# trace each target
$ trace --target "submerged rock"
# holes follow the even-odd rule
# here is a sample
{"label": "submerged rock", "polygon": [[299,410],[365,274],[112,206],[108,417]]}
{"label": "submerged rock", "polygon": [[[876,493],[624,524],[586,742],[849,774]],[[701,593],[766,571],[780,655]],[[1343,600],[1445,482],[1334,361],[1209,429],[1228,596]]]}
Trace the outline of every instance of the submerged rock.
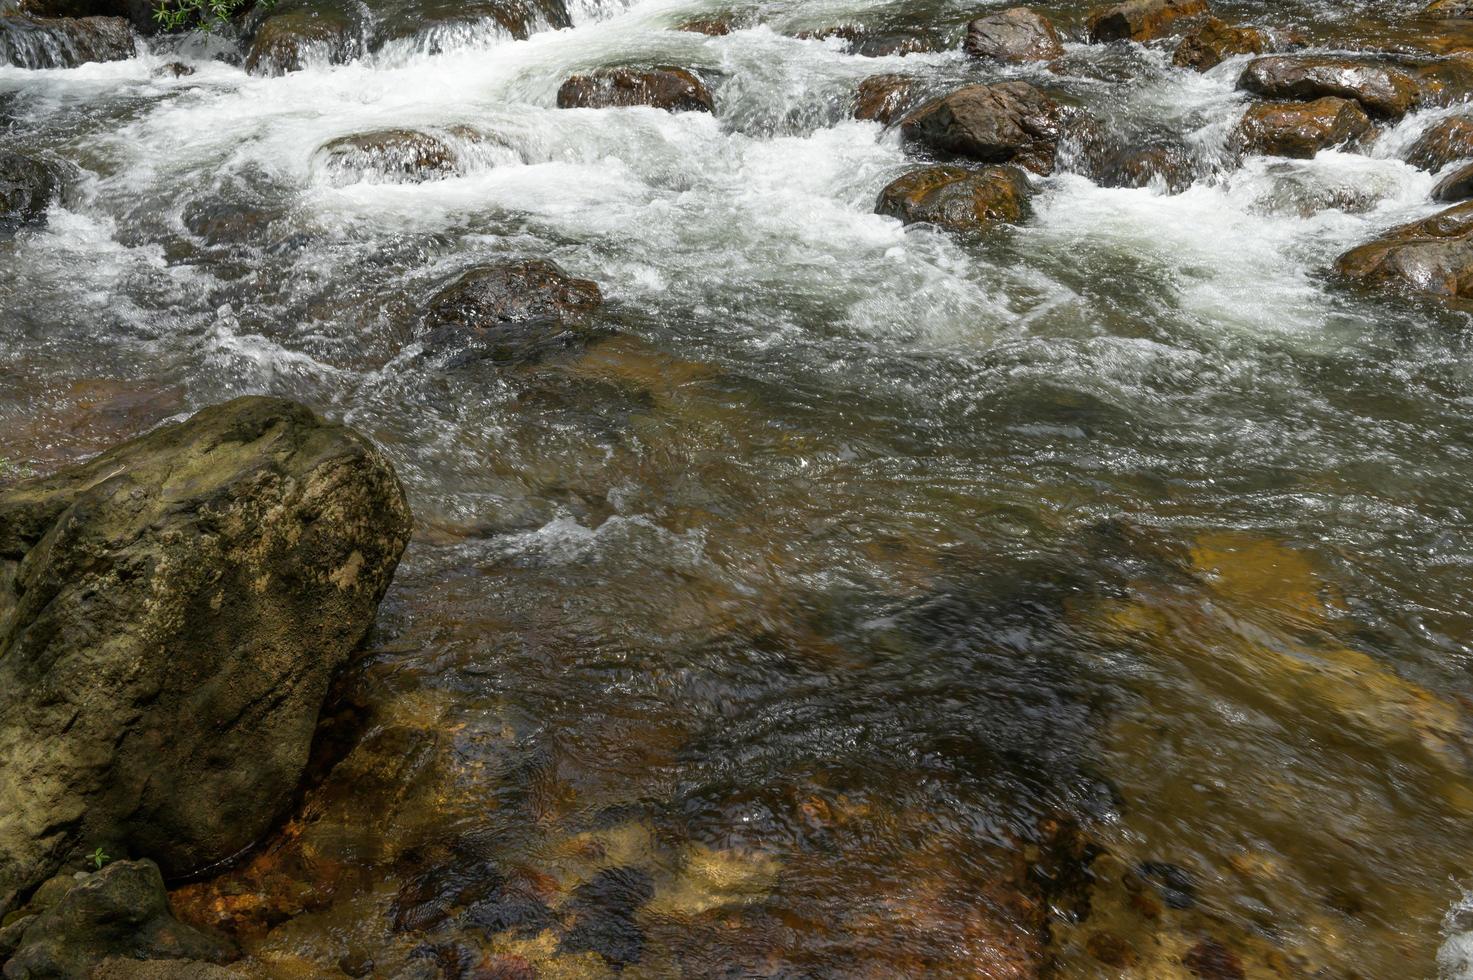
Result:
{"label": "submerged rock", "polygon": [[137,52],[135,35],[128,21],[120,17],[40,18],[25,16],[0,16],[0,63],[31,69],[71,68],[83,63],[123,60],[133,57]]}
{"label": "submerged rock", "polygon": [[1454,161],[1473,157],[1473,116],[1451,116],[1431,126],[1409,148],[1405,158],[1408,163],[1417,168],[1434,172],[1438,171]]}
{"label": "submerged rock", "polygon": [[1187,148],[1181,145],[1155,145],[1140,148],[1128,147],[1120,149],[1106,157],[1098,167],[1096,179],[1100,186],[1112,188],[1143,188],[1160,181],[1169,193],[1179,193],[1189,187],[1196,177],[1196,166]]}
{"label": "submerged rock", "polygon": [[51,880],[62,883],[61,894],[50,898],[37,910],[37,898],[33,898],[14,950],[5,965],[4,975],[9,980],[89,976],[100,962],[112,956],[135,960],[185,960],[192,964],[226,962],[238,955],[231,943],[178,922],[170,912],[161,871],[151,860],[111,862],[95,873]]}
{"label": "submerged rock", "polygon": [[1371,285],[1400,288],[1450,298],[1473,299],[1473,202],[1458,205],[1422,220],[1393,229],[1374,241],[1360,246],[1342,255],[1336,262],[1337,272],[1350,279]]}
{"label": "submerged rock", "polygon": [[877,121],[887,126],[901,118],[914,107],[920,99],[920,81],[912,76],[894,74],[867,77],[858,86],[855,98],[854,115],[856,119]]}
{"label": "submerged rock", "polygon": [[1262,103],[1251,106],[1241,122],[1234,139],[1242,150],[1249,153],[1305,159],[1313,158],[1320,150],[1344,146],[1362,138],[1372,131],[1372,122],[1354,101],[1326,96],[1312,102]]}
{"label": "submerged rock", "polygon": [[620,67],[599,70],[589,74],[574,75],[563,83],[557,94],[558,108],[598,108],[640,106],[650,106],[673,112],[690,111],[714,112],[714,105],[709,91],[701,80],[685,69],[671,67],[646,69]]}
{"label": "submerged rock", "polygon": [[1123,2],[1091,10],[1087,24],[1088,39],[1093,43],[1103,43],[1118,40],[1148,41],[1160,37],[1182,19],[1206,15],[1209,9],[1206,0],[1127,0]]}
{"label": "submerged rock", "polygon": [[1025,82],[1014,81],[990,85],[977,85],[959,89],[918,108],[901,122],[903,137],[939,153],[964,157],[987,163],[1016,163],[1043,175],[1053,172],[1063,112],[1059,103]]}
{"label": "submerged rock", "polygon": [[1238,82],[1239,88],[1267,99],[1280,100],[1312,100],[1330,96],[1358,101],[1368,114],[1389,118],[1399,118],[1416,105],[1419,98],[1419,86],[1411,76],[1401,70],[1372,62],[1325,56],[1270,56],[1257,59],[1248,65]]}
{"label": "submerged rock", "polygon": [[0,230],[43,221],[47,210],[60,197],[61,181],[56,171],[48,164],[23,154],[0,151]]}
{"label": "submerged rock", "polygon": [[702,34],[711,37],[720,37],[729,35],[733,28],[732,22],[729,18],[717,17],[689,19],[675,26],[675,30],[685,32]]}
{"label": "submerged rock", "polygon": [[1050,61],[1062,56],[1063,49],[1053,25],[1047,18],[1026,7],[1015,7],[975,19],[968,24],[964,50],[973,57],[1009,62]]}
{"label": "submerged rock", "polygon": [[997,223],[1016,223],[1025,217],[1030,192],[1026,177],[1015,167],[995,166],[974,170],[953,166],[934,166],[903,175],[881,190],[876,207],[877,213],[898,218],[906,224],[926,222],[954,232],[975,233]]}
{"label": "submerged rock", "polygon": [[324,144],[317,152],[336,182],[351,183],[366,179],[405,183],[415,183],[447,177],[456,172],[457,160],[454,150],[439,137],[413,130],[389,129],[341,137]]}
{"label": "submerged rock", "polygon": [[1257,28],[1231,25],[1215,17],[1210,17],[1201,25],[1185,36],[1176,49],[1172,59],[1174,65],[1204,72],[1232,57],[1247,54],[1261,54],[1274,49],[1273,40],[1267,32]]}
{"label": "submerged rock", "polygon": [[428,328],[425,345],[432,348],[469,343],[474,351],[496,360],[523,360],[550,345],[558,346],[576,339],[586,317],[602,304],[602,293],[595,282],[570,276],[554,263],[538,258],[494,263],[471,270],[435,295],[427,304],[425,321]]}
{"label": "submerged rock", "polygon": [[260,837],[288,803],[300,777],[328,680],[363,638],[408,539],[411,521],[402,491],[388,462],[362,437],[290,401],[255,397],[214,406],[48,477],[24,481],[0,495],[0,756],[8,760],[0,775],[0,908],[92,845],[152,858],[174,876],[229,858]]}

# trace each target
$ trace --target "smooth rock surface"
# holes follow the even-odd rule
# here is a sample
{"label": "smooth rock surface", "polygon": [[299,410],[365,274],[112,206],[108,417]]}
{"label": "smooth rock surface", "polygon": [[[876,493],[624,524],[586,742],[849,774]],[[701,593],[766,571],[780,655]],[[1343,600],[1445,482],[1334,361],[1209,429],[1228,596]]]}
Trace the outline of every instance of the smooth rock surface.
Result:
{"label": "smooth rock surface", "polygon": [[1025,216],[1030,192],[1025,175],[1014,166],[992,166],[977,170],[953,166],[936,166],[914,171],[898,178],[881,191],[876,206],[877,213],[898,218],[906,224],[922,222],[931,223],[952,232],[977,233],[997,223],[1016,223]]}
{"label": "smooth rock surface", "polygon": [[1051,61],[1063,55],[1063,49],[1053,24],[1045,17],[1026,7],[1015,7],[975,19],[968,24],[964,49],[972,57],[1006,62]]}
{"label": "smooth rock surface", "polygon": [[1205,72],[1231,57],[1248,54],[1261,54],[1273,49],[1273,40],[1267,32],[1253,27],[1231,25],[1217,17],[1210,17],[1181,40],[1173,55],[1173,65]]}
{"label": "smooth rock surface", "polygon": [[938,153],[959,156],[986,163],[1016,163],[1042,175],[1053,171],[1063,113],[1060,104],[1026,82],[1015,81],[961,88],[916,109],[901,122],[903,137]]}
{"label": "smooth rock surface", "polygon": [[1235,142],[1243,151],[1256,154],[1304,159],[1311,159],[1322,149],[1341,147],[1360,139],[1373,130],[1371,121],[1355,102],[1345,99],[1326,97],[1310,102],[1283,102],[1261,103],[1250,106],[1235,134]]}
{"label": "smooth rock surface", "polygon": [[563,83],[557,94],[558,108],[596,108],[650,106],[673,112],[692,111],[714,112],[714,106],[710,92],[699,78],[685,69],[668,67],[647,69],[621,68],[602,69],[588,74],[573,75]]}
{"label": "smooth rock surface", "polygon": [[1396,228],[1377,239],[1347,252],[1337,260],[1336,269],[1343,276],[1362,283],[1460,299],[1473,298],[1473,201],[1455,206],[1425,219]]}
{"label": "smooth rock surface", "polygon": [[1431,126],[1408,148],[1405,158],[1411,165],[1420,169],[1437,172],[1458,159],[1473,158],[1473,116],[1450,116]]}
{"label": "smooth rock surface", "polygon": [[1237,87],[1266,99],[1279,100],[1312,100],[1330,96],[1357,101],[1369,115],[1398,119],[1417,104],[1420,92],[1417,82],[1408,74],[1396,68],[1372,62],[1325,56],[1269,56],[1254,60],[1246,67]]}
{"label": "smooth rock surface", "polygon": [[1206,0],[1126,0],[1124,2],[1091,10],[1087,24],[1088,39],[1093,43],[1102,43],[1119,40],[1148,41],[1162,36],[1183,19],[1206,15],[1210,11]]}

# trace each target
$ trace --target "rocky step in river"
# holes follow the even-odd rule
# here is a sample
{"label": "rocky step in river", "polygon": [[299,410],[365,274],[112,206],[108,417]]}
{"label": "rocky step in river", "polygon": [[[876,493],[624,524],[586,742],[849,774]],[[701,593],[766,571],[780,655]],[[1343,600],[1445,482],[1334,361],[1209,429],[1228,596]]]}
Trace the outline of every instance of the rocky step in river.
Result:
{"label": "rocky step in river", "polygon": [[1473,834],[1470,545],[1473,11],[1455,2],[1186,0],[988,5],[577,0],[285,0],[241,9],[207,31],[166,27],[145,0],[18,0],[0,20],[0,763],[0,959],[5,977],[1064,976],[1176,977],[1473,976],[1467,845]]}

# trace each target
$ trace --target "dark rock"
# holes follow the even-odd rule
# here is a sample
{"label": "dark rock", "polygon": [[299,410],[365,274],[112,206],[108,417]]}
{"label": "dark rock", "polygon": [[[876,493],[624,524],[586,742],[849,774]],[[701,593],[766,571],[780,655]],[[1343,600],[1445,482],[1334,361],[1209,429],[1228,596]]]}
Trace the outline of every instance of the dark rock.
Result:
{"label": "dark rock", "polygon": [[221,963],[237,956],[230,943],[178,922],[169,911],[160,869],[152,861],[115,861],[77,882],[53,907],[29,919],[15,951],[6,964],[4,974],[7,980],[34,980],[85,976],[103,959],[115,956],[144,960],[176,959]]}
{"label": "dark rock", "polygon": [[710,93],[700,79],[685,69],[667,67],[663,68],[643,69],[621,67],[602,69],[589,74],[574,75],[563,83],[557,94],[558,108],[598,108],[640,106],[650,106],[673,112],[688,111],[714,112],[714,107]]}
{"label": "dark rock", "polygon": [[619,968],[639,962],[643,955],[644,935],[635,918],[640,908],[654,896],[653,882],[647,873],[632,866],[601,870],[588,882],[575,889],[565,906],[573,918],[559,949],[566,952],[596,951],[609,965]]}
{"label": "dark rock", "polygon": [[444,178],[456,173],[457,159],[455,152],[444,140],[429,134],[413,130],[389,129],[341,137],[324,144],[317,152],[336,184],[354,183],[365,179],[404,183],[415,183]]}
{"label": "dark rock", "polygon": [[925,29],[903,27],[875,30],[853,25],[840,25],[821,29],[800,31],[794,36],[806,40],[823,40],[838,38],[845,41],[849,53],[866,57],[903,56],[907,54],[922,53],[940,50],[945,45],[940,35]]}
{"label": "dark rock", "polygon": [[1268,33],[1258,28],[1231,25],[1215,17],[1210,17],[1182,39],[1173,56],[1173,65],[1204,72],[1232,57],[1247,54],[1262,54],[1273,49],[1273,41]]}
{"label": "dark rock", "polygon": [[1125,2],[1092,9],[1087,22],[1087,34],[1091,43],[1104,43],[1117,40],[1149,41],[1161,37],[1185,18],[1192,18],[1206,15],[1209,9],[1206,0],[1125,0]]}
{"label": "dark rock", "polygon": [[1405,158],[1412,166],[1435,173],[1454,161],[1473,157],[1473,116],[1451,116],[1431,126],[1410,147]]}
{"label": "dark rock", "polygon": [[1267,99],[1280,100],[1312,100],[1330,96],[1357,101],[1369,115],[1398,119],[1418,103],[1419,87],[1413,78],[1401,70],[1376,63],[1336,57],[1312,56],[1270,56],[1256,59],[1248,65],[1238,83],[1239,88]]}
{"label": "dark rock", "polygon": [[1473,197],[1473,164],[1467,164],[1447,175],[1433,188],[1432,197],[1435,201],[1451,203]]}
{"label": "dark rock", "polygon": [[906,117],[901,123],[903,137],[938,153],[965,157],[987,163],[1016,163],[1043,175],[1053,171],[1063,113],[1058,103],[1026,82],[1015,81],[965,87],[925,104]]}
{"label": "dark rock", "polygon": [[212,195],[187,206],[181,216],[184,225],[191,233],[210,246],[247,242],[261,243],[267,235],[270,223],[277,215],[273,212],[246,203],[232,202]]}
{"label": "dark rock", "polygon": [[919,81],[912,76],[890,74],[869,77],[863,80],[857,88],[854,111],[856,119],[877,121],[887,126],[901,118],[919,102],[921,89]]}
{"label": "dark rock", "polygon": [[9,760],[0,772],[0,910],[8,893],[29,889],[93,846],[152,857],[172,875],[185,875],[230,857],[260,837],[289,802],[303,769],[327,684],[366,632],[408,539],[411,521],[401,488],[388,462],[362,437],[284,399],[242,398],[201,411],[185,423],[165,426],[52,476],[25,481],[0,494],[0,757]]}
{"label": "dark rock", "polygon": [[195,74],[196,70],[194,67],[186,63],[177,61],[168,63],[158,69],[158,74],[171,76],[176,78],[189,76]]}
{"label": "dark rock", "polygon": [[698,18],[683,22],[674,28],[678,31],[703,34],[711,37],[728,36],[733,28],[730,20],[725,18]]}
{"label": "dark rock", "polygon": [[1246,113],[1235,135],[1237,146],[1246,153],[1305,159],[1311,159],[1322,149],[1344,146],[1362,138],[1372,131],[1372,122],[1354,101],[1326,96],[1311,102],[1280,102],[1254,104]]}
{"label": "dark rock", "polygon": [[1425,219],[1396,228],[1375,240],[1352,249],[1336,261],[1336,271],[1348,279],[1369,285],[1396,288],[1450,298],[1473,299],[1473,201],[1455,206]]}
{"label": "dark rock", "polygon": [[932,166],[903,175],[881,190],[876,206],[877,213],[898,218],[906,224],[921,222],[932,223],[952,232],[977,233],[996,223],[1016,223],[1025,217],[1030,192],[1026,177],[1015,167],[995,166],[974,170],[953,166]]}
{"label": "dark rock", "polygon": [[1187,909],[1195,906],[1196,883],[1195,876],[1185,868],[1168,862],[1148,861],[1139,865],[1138,870],[1142,878],[1155,883],[1165,904],[1172,909]]}
{"label": "dark rock", "polygon": [[1137,148],[1125,147],[1108,156],[1098,168],[1096,180],[1102,187],[1119,188],[1137,188],[1146,187],[1159,180],[1170,193],[1179,193],[1190,187],[1197,175],[1195,164],[1186,147],[1178,145],[1157,145]]}
{"label": "dark rock", "polygon": [[1026,7],[1015,7],[973,20],[968,25],[964,49],[970,56],[1007,62],[1050,61],[1062,56],[1063,49],[1053,25],[1048,19]]}
{"label": "dark rock", "polygon": [[337,64],[344,63],[361,54],[363,47],[352,17],[334,4],[293,8],[276,8],[250,32],[244,63],[246,70],[254,74],[277,75],[300,70],[312,63]]}
{"label": "dark rock", "polygon": [[61,180],[56,170],[46,163],[18,153],[0,151],[0,230],[21,225],[38,223],[44,220],[47,209],[60,198]]}
{"label": "dark rock", "polygon": [[120,18],[130,22],[133,28],[141,33],[150,34],[158,30],[154,15],[154,0],[20,0],[13,6],[17,12],[36,18],[53,19]]}
{"label": "dark rock", "polygon": [[1183,963],[1193,975],[1201,980],[1243,980],[1246,976],[1240,958],[1229,949],[1215,940],[1209,938],[1196,943],[1183,958]]}
{"label": "dark rock", "polygon": [[137,52],[135,34],[128,21],[119,17],[43,18],[18,15],[0,17],[0,63],[31,69],[71,68],[83,63],[125,60],[134,57]]}
{"label": "dark rock", "polygon": [[597,283],[569,276],[553,262],[535,259],[496,263],[471,270],[433,297],[427,305],[425,319],[427,330],[424,341],[427,350],[470,344],[469,355],[499,361],[516,361],[534,358],[547,349],[566,346],[585,336],[585,318],[603,303]]}

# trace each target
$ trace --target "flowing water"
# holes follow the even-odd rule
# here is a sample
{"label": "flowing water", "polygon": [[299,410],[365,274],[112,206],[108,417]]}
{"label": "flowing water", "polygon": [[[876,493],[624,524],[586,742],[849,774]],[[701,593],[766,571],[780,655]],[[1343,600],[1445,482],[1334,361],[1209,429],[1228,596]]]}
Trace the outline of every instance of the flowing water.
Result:
{"label": "flowing water", "polygon": [[[292,396],[371,435],[394,461],[415,510],[418,531],[323,741],[342,743],[279,836],[219,881],[184,886],[176,901],[238,930],[252,967],[274,976],[465,975],[526,962],[553,976],[894,976],[1125,975],[1231,976],[1229,959],[1254,976],[1468,976],[1473,680],[1473,334],[1462,311],[1347,290],[1326,275],[1336,255],[1388,227],[1432,213],[1432,178],[1396,158],[1445,109],[1413,113],[1362,155],[1233,162],[1223,146],[1245,103],[1234,89],[1241,58],[1202,75],[1171,68],[1169,50],[1070,43],[1060,69],[982,67],[957,50],[867,59],[798,31],[908,19],[950,32],[985,3],[635,1],[574,8],[574,26],[514,41],[489,28],[392,43],[352,63],[263,78],[216,60],[199,40],[69,70],[0,69],[5,144],[71,162],[71,190],[46,223],[0,243],[0,451],[10,472],[45,471],[196,408],[245,392]],[[1030,220],[971,243],[873,214],[876,192],[912,164],[894,131],[849,117],[856,83],[898,70],[944,85],[1019,76],[1071,97],[1127,137],[1184,137],[1206,174],[1186,191],[1104,189],[1068,170],[1041,181]],[[420,304],[462,270],[504,255],[547,257],[604,289],[603,337],[586,347],[514,363],[436,361],[417,345]],[[717,114],[555,109],[555,90],[569,73],[614,62],[690,65],[711,81]],[[332,138],[388,127],[440,134],[462,151],[452,177],[412,185],[335,167],[318,149]],[[1303,30],[1329,48],[1419,4],[1243,1],[1219,13]],[[710,38],[675,25],[731,12],[740,30]]]}

